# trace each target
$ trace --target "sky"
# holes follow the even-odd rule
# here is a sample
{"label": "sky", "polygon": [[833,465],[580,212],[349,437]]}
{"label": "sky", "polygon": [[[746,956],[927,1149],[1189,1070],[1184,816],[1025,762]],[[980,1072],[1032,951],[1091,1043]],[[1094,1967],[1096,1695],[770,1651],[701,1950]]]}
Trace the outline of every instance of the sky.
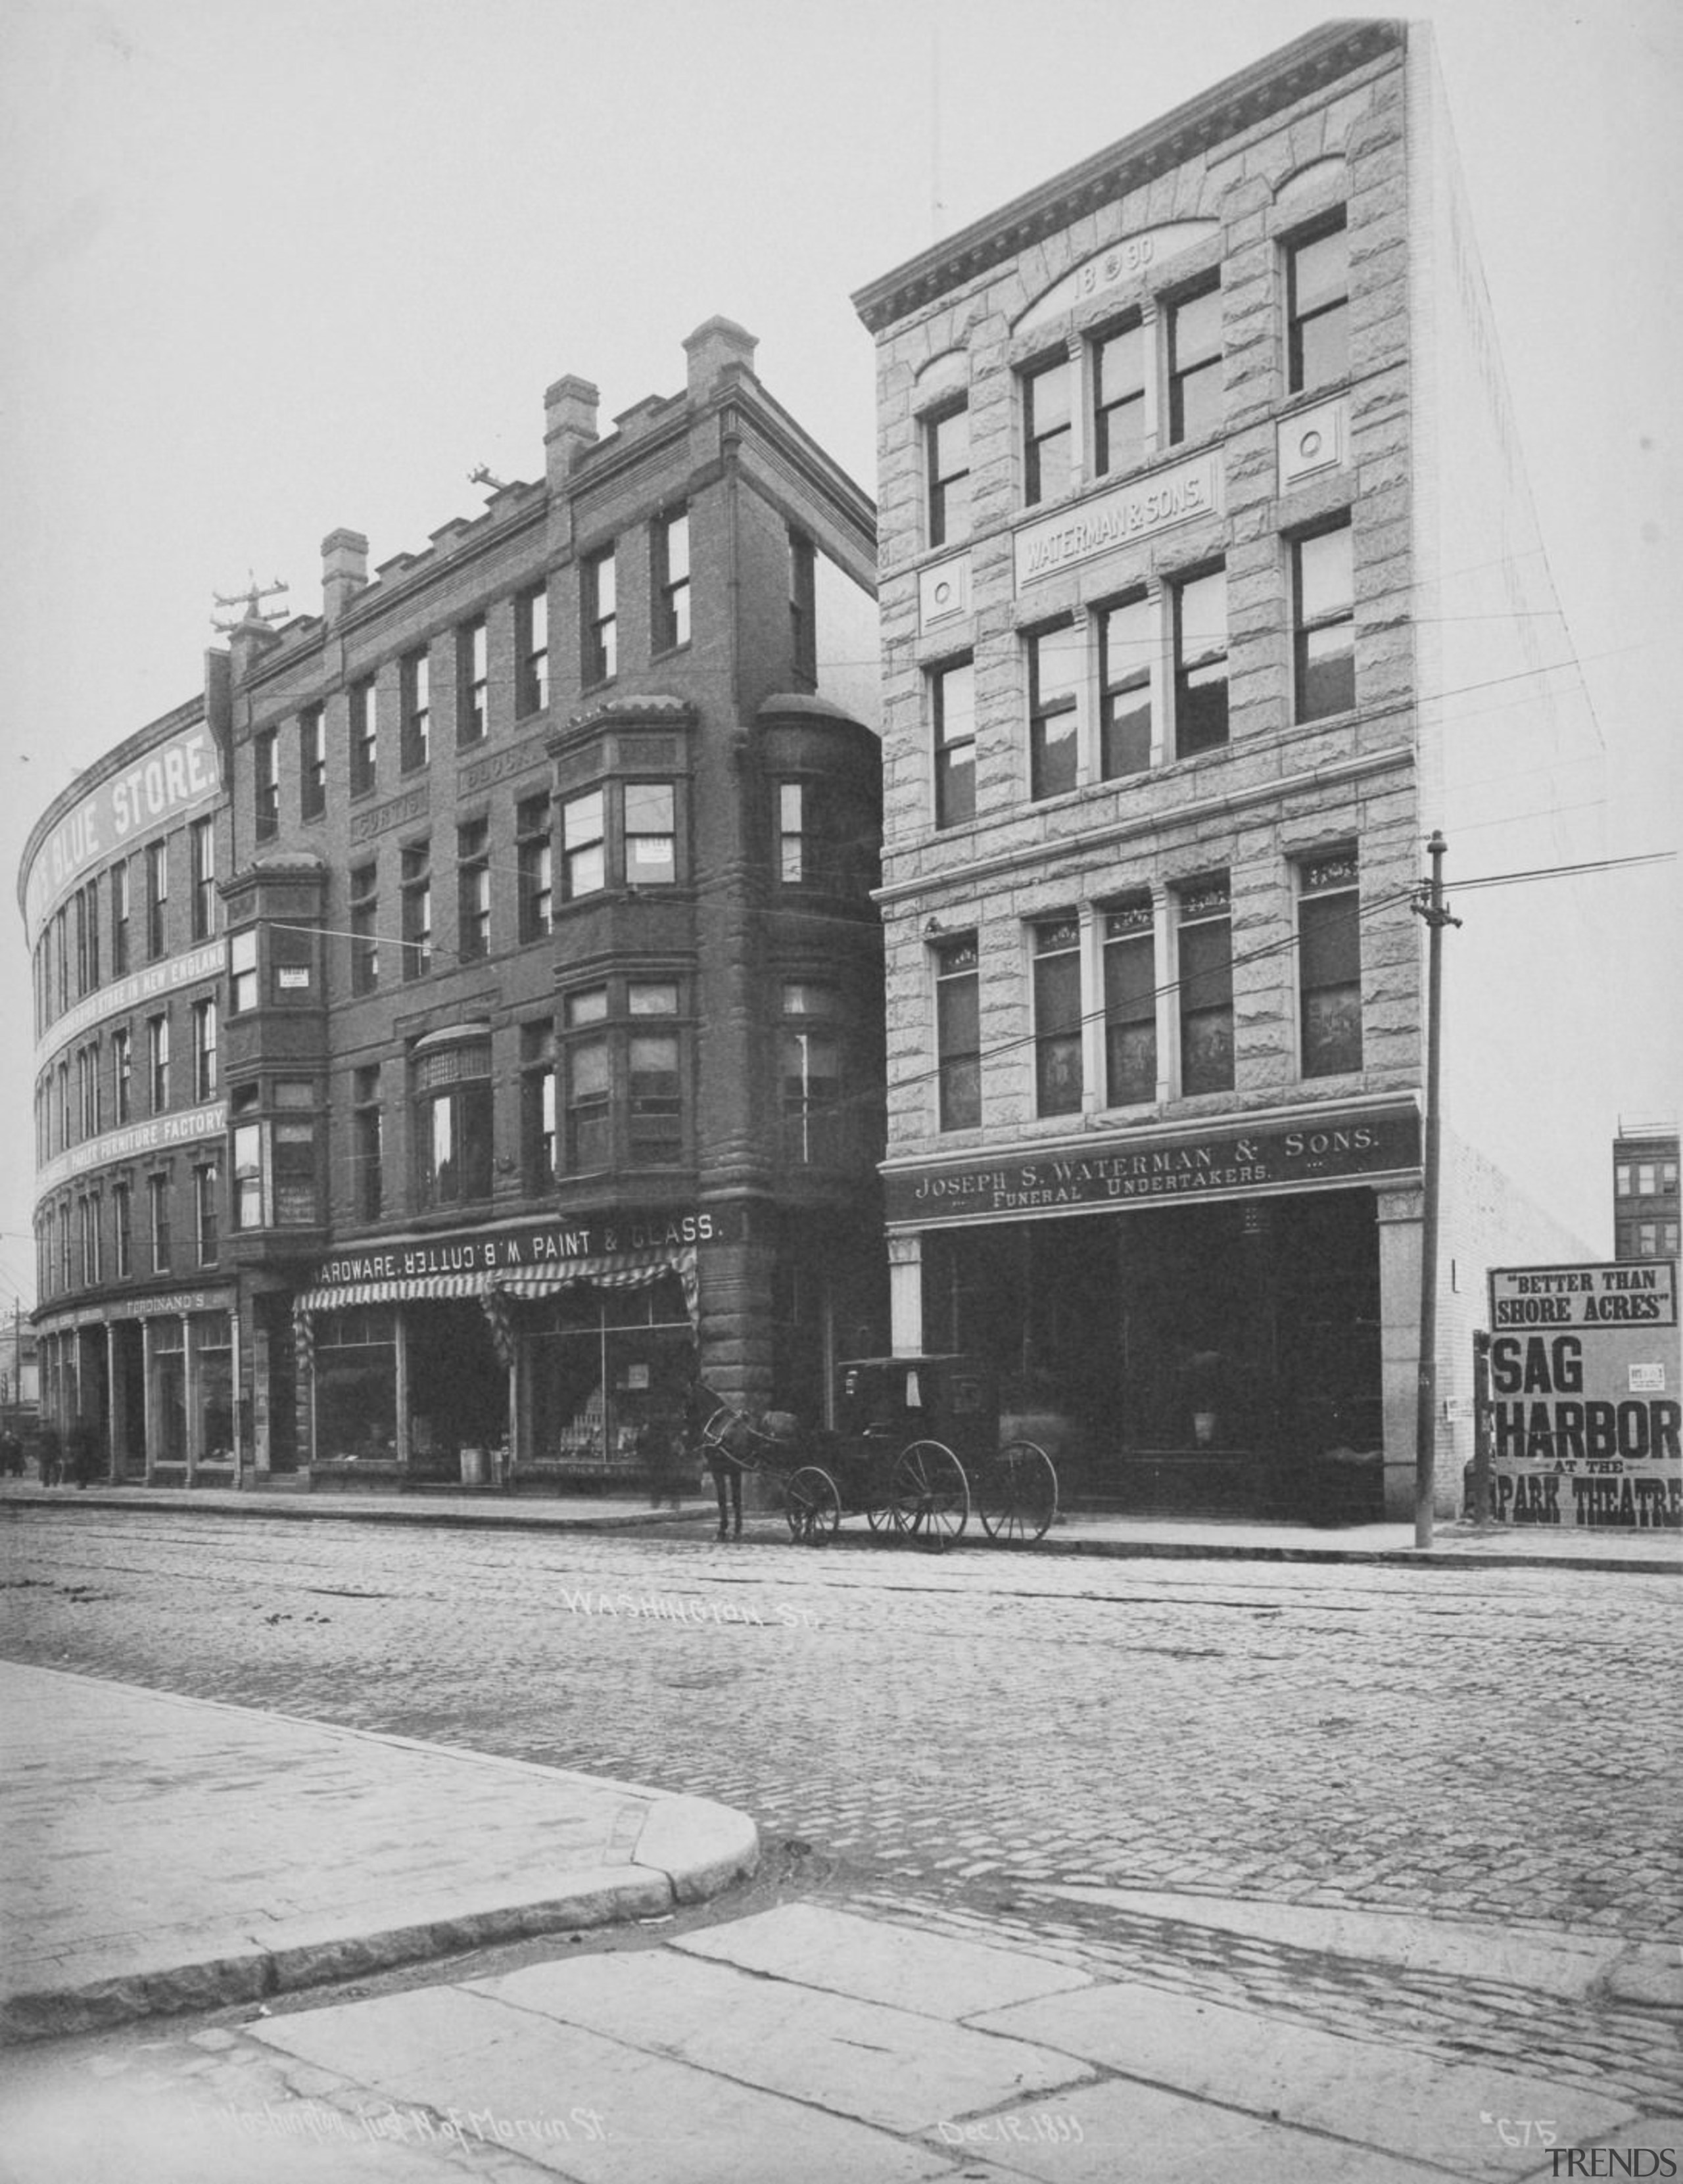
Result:
{"label": "sky", "polygon": [[[759,336],[758,371],[771,390],[867,489],[874,490],[873,348],[849,299],[863,283],[1326,20],[1323,8],[1279,0],[1151,8],[1125,0],[0,0],[0,866],[13,887],[28,827],[79,768],[200,688],[216,594],[284,578],[295,612],[320,610],[320,541],[340,525],[365,532],[376,564],[483,505],[467,473],[541,476],[543,387],[568,371],[598,383],[606,419],[683,381],[683,338],[717,312]],[[1663,672],[1683,589],[1676,358],[1683,330],[1683,12],[1670,1],[1448,0],[1432,20],[1518,424],[1555,582],[1608,753],[1597,846],[1609,856],[1674,850],[1683,833],[1675,679]],[[1547,883],[1585,890],[1622,950],[1596,1054],[1561,1053],[1540,990],[1534,1050],[1514,1054],[1516,1096],[1558,1112],[1562,1162],[1604,1178],[1617,1117],[1677,1114],[1679,884],[1675,864]],[[21,919],[0,925],[0,1300],[33,1296],[31,1004]]]}

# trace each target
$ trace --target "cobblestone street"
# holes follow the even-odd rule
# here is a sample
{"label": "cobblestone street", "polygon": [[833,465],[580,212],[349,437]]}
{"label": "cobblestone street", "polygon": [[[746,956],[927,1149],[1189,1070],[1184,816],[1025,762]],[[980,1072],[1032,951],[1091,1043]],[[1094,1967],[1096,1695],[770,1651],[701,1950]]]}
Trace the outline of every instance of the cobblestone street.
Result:
{"label": "cobblestone street", "polygon": [[20,1516],[5,1527],[5,1650],[15,1658],[698,1792],[748,1809],[771,1846],[797,1837],[852,1882],[943,1889],[1100,1882],[1658,1935],[1683,1931],[1683,1876],[1675,1852],[1676,1590],[1665,1578],[1577,1572],[1056,1561],[963,1550],[942,1559],[864,1546],[798,1552],[776,1536],[724,1548],[688,1535],[591,1538],[88,1513]]}
{"label": "cobblestone street", "polygon": [[[811,1897],[922,1933],[1016,1948],[1100,1980],[1118,1979],[1429,2059],[1540,2076],[1559,2092],[1677,2114],[1683,2084],[1675,2017],[1559,1975],[1565,1936],[1677,1943],[1675,1580],[1627,1573],[1050,1559],[964,1550],[938,1558],[862,1546],[796,1552],[775,1533],[727,1548],[683,1530],[605,1537],[87,1512],[22,1513],[5,1525],[3,1652],[17,1659],[711,1797],[749,1811],[763,1831],[766,1865],[755,1887],[658,1928],[607,1930],[588,1947],[637,1950],[770,1901]],[[71,2046],[64,2067],[114,2072],[113,2090],[198,2084],[250,2107],[284,2089],[249,2041],[187,2028]],[[1386,1949],[1374,1914],[1408,1911],[1442,1920],[1448,1957]],[[1368,1937],[1320,1945],[1312,1909],[1368,1914]],[[1300,1906],[1291,1932],[1270,1931],[1243,1907]]]}

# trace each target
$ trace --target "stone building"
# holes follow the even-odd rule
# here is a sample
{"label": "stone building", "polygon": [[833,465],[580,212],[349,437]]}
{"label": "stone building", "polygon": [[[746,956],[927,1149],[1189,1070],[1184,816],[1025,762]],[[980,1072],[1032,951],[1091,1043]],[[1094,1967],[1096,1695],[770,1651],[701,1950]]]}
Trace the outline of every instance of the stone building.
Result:
{"label": "stone building", "polygon": [[[209,661],[205,696],[98,768],[102,786],[36,829],[24,885],[54,935],[41,978],[52,994],[83,990],[79,928],[42,873],[78,812],[187,745],[205,760],[188,829],[163,839],[174,877],[157,973],[168,985],[178,1084],[133,1095],[144,1146],[59,1100],[59,1076],[85,1032],[108,1087],[117,1039],[139,1038],[139,1003],[93,972],[86,1001],[45,1010],[42,1065],[45,1325],[109,1362],[75,1400],[105,1435],[119,1476],[545,1485],[641,1479],[678,1421],[692,1372],[735,1399],[822,1416],[832,1357],[884,1321],[879,1217],[881,936],[872,903],[880,827],[872,504],[760,384],[751,336],[717,318],[689,337],[685,390],[640,401],[599,434],[595,387],[566,377],[548,391],[542,482],[488,485],[485,511],[368,572],[366,539],[342,529],[324,542],[321,612],[271,627],[254,611]],[[146,1197],[153,1172],[168,1176],[165,1240],[117,1257],[108,1238],[119,1192]],[[85,831],[86,883],[108,923],[117,878],[107,834]],[[170,1344],[186,1356],[187,1418],[164,1374]]]}
{"label": "stone building", "polygon": [[[1546,766],[1596,760],[1584,710],[1543,692],[1524,720],[1467,720],[1468,696],[1546,658],[1552,604],[1512,432],[1428,34],[1411,25],[1334,22],[922,254],[855,298],[878,346],[889,1112],[885,1181],[896,1348],[983,1350],[1013,1371],[1012,1403],[1078,1451],[1087,1492],[1132,1507],[1405,1512],[1413,1478],[1422,1220],[1424,927],[1411,908],[1431,829],[1477,828],[1480,865],[1551,854],[1550,798],[1516,793]],[[1512,1058],[1474,1039],[1451,1057],[1441,1284],[1471,1303],[1489,1256],[1510,1264],[1577,1248],[1528,1197],[1473,1147],[1507,1142]],[[1446,1505],[1468,1435],[1471,1325],[1444,1313],[1438,1476]],[[1535,990],[1535,962],[1515,948],[1514,995]]]}

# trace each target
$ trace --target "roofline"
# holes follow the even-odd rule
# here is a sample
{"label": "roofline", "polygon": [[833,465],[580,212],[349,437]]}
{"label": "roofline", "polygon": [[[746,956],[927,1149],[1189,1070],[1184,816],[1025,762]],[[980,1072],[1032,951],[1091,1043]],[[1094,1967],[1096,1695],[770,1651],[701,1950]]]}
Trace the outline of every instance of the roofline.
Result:
{"label": "roofline", "polygon": [[1020,197],[855,292],[852,300],[861,319],[873,334],[933,302],[941,294],[1176,164],[1199,150],[1388,50],[1405,47],[1408,25],[1400,18],[1331,20]]}

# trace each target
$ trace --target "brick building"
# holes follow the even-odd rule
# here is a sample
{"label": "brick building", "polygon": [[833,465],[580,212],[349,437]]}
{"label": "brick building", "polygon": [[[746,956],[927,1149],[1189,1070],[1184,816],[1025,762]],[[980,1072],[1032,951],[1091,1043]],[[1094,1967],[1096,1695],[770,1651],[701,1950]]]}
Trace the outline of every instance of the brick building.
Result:
{"label": "brick building", "polygon": [[1618,1260],[1676,1259],[1680,1250],[1679,1133],[1675,1123],[1621,1118],[1613,1147],[1614,1255]]}
{"label": "brick building", "polygon": [[[1510,790],[1585,754],[1585,718],[1544,694],[1525,719],[1465,727],[1463,694],[1538,660],[1552,604],[1513,437],[1427,33],[1374,20],[1329,25],[874,281],[854,299],[878,343],[889,1074],[887,1199],[895,1346],[978,1348],[1010,1363],[1015,1406],[1068,1436],[1090,1493],[1134,1507],[1407,1509],[1413,1474],[1421,1235],[1424,929],[1409,906],[1432,827],[1478,827],[1480,859],[1546,861],[1557,846],[1549,802]],[[1504,1183],[1473,1145],[1516,1135],[1509,1058],[1474,1039],[1451,1053],[1440,1285],[1472,1306],[1488,1258],[1512,1264],[1579,1248],[1529,1201],[1546,1167]],[[1470,1326],[1446,1312],[1438,1471],[1446,1506],[1469,1431]],[[1536,960],[1517,951],[1511,1000],[1535,1006]],[[1569,936],[1552,964],[1567,994],[1574,967]]]}
{"label": "brick building", "polygon": [[[717,318],[689,337],[685,391],[640,401],[599,435],[595,387],[568,377],[548,391],[543,482],[491,486],[485,511],[368,572],[366,540],[342,529],[324,542],[321,613],[271,627],[254,611],[209,661],[204,699],[112,757],[112,784],[187,746],[208,760],[181,838],[160,833],[172,874],[160,972],[179,1082],[137,1107],[157,1147],[70,1127],[61,1148],[57,1087],[90,1010],[98,1076],[131,1026],[129,994],[93,980],[73,1020],[49,1010],[43,1028],[43,1229],[51,1255],[42,1324],[104,1367],[81,1390],[120,1476],[565,1483],[638,1475],[651,1429],[667,1430],[697,1363],[722,1393],[819,1414],[832,1355],[883,1320],[875,1162],[879,1149],[881,933],[871,900],[880,831],[872,504],[760,385],[751,336]],[[164,1175],[164,1240],[120,1261],[75,1239]],[[74,896],[53,913],[45,984],[85,977]],[[47,857],[88,800],[44,818],[25,868],[31,902]],[[116,872],[91,832],[89,888],[108,922]],[[186,1357],[185,1407],[164,1380],[171,1348]]]}

